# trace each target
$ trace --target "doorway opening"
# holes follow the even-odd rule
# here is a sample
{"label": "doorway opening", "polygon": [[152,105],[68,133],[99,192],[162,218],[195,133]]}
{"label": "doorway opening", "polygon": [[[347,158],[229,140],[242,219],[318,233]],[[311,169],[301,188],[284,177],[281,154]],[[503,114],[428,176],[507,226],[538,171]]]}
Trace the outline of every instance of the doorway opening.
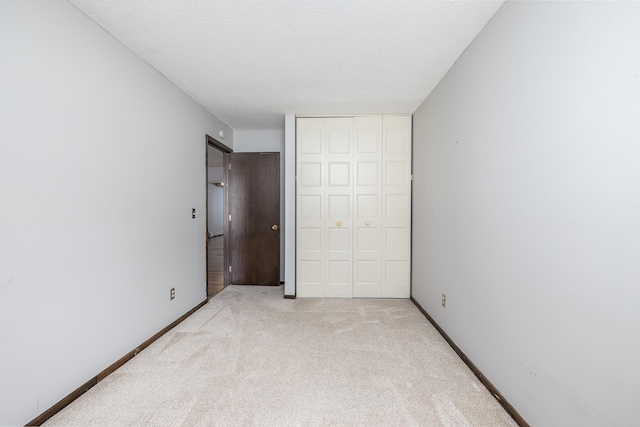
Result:
{"label": "doorway opening", "polygon": [[227,212],[227,193],[225,185],[225,179],[224,166],[227,154],[233,152],[230,148],[206,134],[206,260],[207,298],[209,299],[221,291],[229,284],[227,271],[228,259],[228,223],[225,219]]}

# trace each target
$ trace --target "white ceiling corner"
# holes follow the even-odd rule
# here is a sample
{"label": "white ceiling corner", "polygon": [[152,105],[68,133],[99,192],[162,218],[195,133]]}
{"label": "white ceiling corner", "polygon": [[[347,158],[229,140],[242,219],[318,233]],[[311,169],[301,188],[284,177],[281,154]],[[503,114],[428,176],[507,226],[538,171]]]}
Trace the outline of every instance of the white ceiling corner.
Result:
{"label": "white ceiling corner", "polygon": [[398,113],[413,113],[502,4],[503,0],[490,1],[360,0],[324,0],[320,1],[276,0],[269,1],[247,0],[182,1],[171,0],[68,0],[75,6],[233,129],[283,129],[285,113],[329,115]]}

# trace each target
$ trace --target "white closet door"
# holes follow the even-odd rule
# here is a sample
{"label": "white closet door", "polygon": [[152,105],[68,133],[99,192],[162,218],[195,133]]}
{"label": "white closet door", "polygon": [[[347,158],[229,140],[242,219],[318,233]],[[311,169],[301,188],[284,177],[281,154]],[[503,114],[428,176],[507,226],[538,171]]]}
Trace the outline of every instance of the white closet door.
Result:
{"label": "white closet door", "polygon": [[410,294],[410,273],[411,116],[368,116],[364,117],[324,118],[302,118],[297,120],[297,239],[297,295],[301,297],[359,297],[408,298]]}
{"label": "white closet door", "polygon": [[325,179],[324,153],[326,149],[326,137],[325,118],[309,118],[297,121],[297,144],[296,148],[297,162],[297,189],[296,206],[297,220],[296,247],[296,294],[301,297],[324,297],[325,279],[326,274],[325,269],[325,212],[324,191]]}
{"label": "white closet door", "polygon": [[381,252],[382,224],[382,124],[382,116],[375,117],[355,117],[354,165],[355,169],[354,180],[354,282],[353,297],[380,297],[382,286]]}
{"label": "white closet door", "polygon": [[325,123],[326,127],[327,141],[325,159],[326,177],[325,186],[326,214],[325,220],[326,242],[326,278],[325,297],[352,297],[353,269],[353,146],[353,118],[327,118]]}
{"label": "white closet door", "polygon": [[383,241],[382,260],[382,274],[383,284],[381,297],[388,298],[410,298],[410,254],[411,234],[410,223],[411,201],[411,133],[412,127],[411,116],[383,116],[383,179],[382,194],[383,200],[382,237]]}

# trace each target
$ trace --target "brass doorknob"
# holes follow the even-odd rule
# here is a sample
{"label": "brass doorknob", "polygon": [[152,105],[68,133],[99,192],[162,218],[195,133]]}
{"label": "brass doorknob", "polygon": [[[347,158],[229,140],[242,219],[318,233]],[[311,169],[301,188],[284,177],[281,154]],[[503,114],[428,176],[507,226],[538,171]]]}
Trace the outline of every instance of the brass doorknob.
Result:
{"label": "brass doorknob", "polygon": [[278,225],[275,225],[275,224],[271,226],[272,230],[278,230]]}
{"label": "brass doorknob", "polygon": [[339,228],[340,227],[342,226],[342,222],[341,221],[337,221],[336,224]]}
{"label": "brass doorknob", "polygon": [[371,225],[370,224],[370,221],[366,221],[365,224],[367,226]]}

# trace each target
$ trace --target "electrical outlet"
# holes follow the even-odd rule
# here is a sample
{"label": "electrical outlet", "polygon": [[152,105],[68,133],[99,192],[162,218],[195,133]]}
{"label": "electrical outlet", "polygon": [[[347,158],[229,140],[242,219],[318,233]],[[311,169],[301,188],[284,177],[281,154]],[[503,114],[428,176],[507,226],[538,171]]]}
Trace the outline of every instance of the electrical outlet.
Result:
{"label": "electrical outlet", "polygon": [[446,307],[446,296],[443,292],[441,300],[442,307]]}
{"label": "electrical outlet", "polygon": [[170,300],[174,300],[175,298],[175,288],[172,288],[170,291]]}

